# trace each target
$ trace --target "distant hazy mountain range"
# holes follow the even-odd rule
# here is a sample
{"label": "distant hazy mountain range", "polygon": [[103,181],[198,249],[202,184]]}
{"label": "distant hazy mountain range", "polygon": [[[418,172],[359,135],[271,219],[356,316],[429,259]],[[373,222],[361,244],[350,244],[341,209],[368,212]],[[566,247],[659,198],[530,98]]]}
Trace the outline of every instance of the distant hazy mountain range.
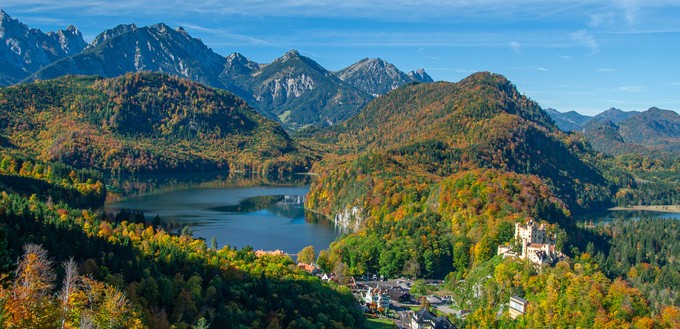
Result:
{"label": "distant hazy mountain range", "polygon": [[416,82],[432,82],[431,77],[422,69],[405,73],[381,59],[365,59],[337,72],[328,71],[313,60],[292,50],[269,64],[254,63],[238,53],[224,57],[214,52],[200,40],[192,37],[181,27],[174,29],[162,23],[145,27],[138,27],[133,24],[119,26],[101,33],[88,45],[77,28],[70,26],[65,30],[46,33],[28,27],[0,10],[0,86],[12,85],[19,82],[49,79],[67,75],[96,75],[106,77],[115,77],[129,72],[152,71],[163,72],[228,90],[243,98],[261,113],[271,118],[275,118],[289,128],[296,128],[308,125],[331,125],[348,118],[355,114],[373,98],[406,84]]}
{"label": "distant hazy mountain range", "polygon": [[647,153],[655,151],[680,151],[680,115],[673,111],[664,110],[653,107],[643,112],[633,111],[628,112],[613,108],[591,117],[579,114],[573,111],[562,113],[552,109],[546,109],[559,128],[565,131],[578,131],[584,134],[595,149],[601,152],[610,154],[637,153]]}

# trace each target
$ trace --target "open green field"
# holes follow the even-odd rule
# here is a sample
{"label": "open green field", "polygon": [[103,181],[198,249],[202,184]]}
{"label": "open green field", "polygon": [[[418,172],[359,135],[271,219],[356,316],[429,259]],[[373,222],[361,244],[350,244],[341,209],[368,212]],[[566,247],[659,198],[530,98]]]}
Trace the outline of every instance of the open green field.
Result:
{"label": "open green field", "polygon": [[381,329],[394,328],[394,323],[390,320],[389,319],[377,318],[367,317],[367,322],[368,326],[366,326],[370,329]]}

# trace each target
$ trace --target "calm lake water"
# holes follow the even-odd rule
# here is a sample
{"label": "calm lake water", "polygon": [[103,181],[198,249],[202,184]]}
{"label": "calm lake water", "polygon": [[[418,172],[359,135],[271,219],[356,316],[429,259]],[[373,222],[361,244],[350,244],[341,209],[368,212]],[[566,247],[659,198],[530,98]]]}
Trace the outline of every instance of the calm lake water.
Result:
{"label": "calm lake water", "polygon": [[680,213],[671,213],[652,211],[630,210],[606,210],[608,211],[595,212],[578,216],[575,218],[579,224],[583,224],[590,225],[609,222],[616,219],[629,220],[633,220],[641,218],[649,218],[653,217],[658,218],[670,218],[680,220]]}
{"label": "calm lake water", "polygon": [[177,175],[152,175],[114,180],[111,195],[105,206],[105,211],[114,213],[121,209],[142,210],[149,221],[159,214],[162,223],[176,229],[180,229],[186,225],[191,227],[194,237],[204,238],[209,245],[212,238],[216,238],[219,247],[226,245],[235,246],[241,248],[248,245],[255,249],[272,250],[280,249],[287,253],[296,253],[305,246],[313,245],[317,252],[328,247],[344,231],[323,220],[319,221],[305,211],[303,206],[304,198],[309,189],[309,177],[297,176],[289,176],[276,178],[234,173],[209,174],[177,176]]}

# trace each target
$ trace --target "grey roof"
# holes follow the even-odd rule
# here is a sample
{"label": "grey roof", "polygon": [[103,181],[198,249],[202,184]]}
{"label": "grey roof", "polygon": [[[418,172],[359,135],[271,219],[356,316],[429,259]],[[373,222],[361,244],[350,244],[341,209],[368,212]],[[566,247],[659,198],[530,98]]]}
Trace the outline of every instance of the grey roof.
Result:
{"label": "grey roof", "polygon": [[512,296],[511,299],[514,299],[518,301],[524,303],[528,303],[526,302],[528,301],[523,298],[518,296]]}
{"label": "grey roof", "polygon": [[415,321],[419,323],[423,323],[427,321],[433,323],[435,329],[455,329],[456,327],[446,318],[442,316],[437,317],[431,312],[427,308],[422,308],[414,314]]}

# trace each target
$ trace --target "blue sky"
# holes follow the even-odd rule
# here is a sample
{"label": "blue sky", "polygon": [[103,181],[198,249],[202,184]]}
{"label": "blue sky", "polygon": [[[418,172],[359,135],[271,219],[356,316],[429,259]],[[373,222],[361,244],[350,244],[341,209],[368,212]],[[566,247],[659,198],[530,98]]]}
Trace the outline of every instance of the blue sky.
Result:
{"label": "blue sky", "polygon": [[173,27],[183,26],[192,36],[199,38],[216,52],[224,56],[237,51],[256,62],[267,63],[293,48],[330,70],[338,70],[366,57],[379,57],[406,71],[423,67],[436,80],[457,81],[476,71],[490,71],[505,75],[524,93],[546,108],[552,107],[564,112],[572,110],[585,114],[595,114],[612,107],[628,110],[644,110],[652,106],[680,111],[680,0],[623,0],[601,1],[567,0],[355,0],[333,1],[329,0],[175,1],[129,0],[125,1],[90,0],[3,0],[1,6],[9,15],[45,32],[76,25],[89,42],[101,31],[123,23],[134,23],[141,26],[163,22]]}

